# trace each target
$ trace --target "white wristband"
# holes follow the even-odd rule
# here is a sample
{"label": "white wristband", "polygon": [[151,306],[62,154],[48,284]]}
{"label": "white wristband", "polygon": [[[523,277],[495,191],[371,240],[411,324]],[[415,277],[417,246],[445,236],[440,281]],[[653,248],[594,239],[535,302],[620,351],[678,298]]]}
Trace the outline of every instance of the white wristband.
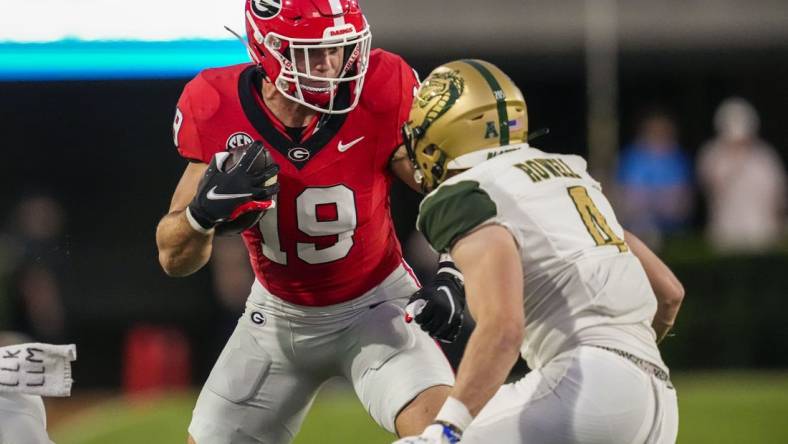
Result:
{"label": "white wristband", "polygon": [[[442,267],[437,270],[436,274],[443,273],[448,273],[453,275],[457,278],[464,284],[464,277],[461,272],[459,272],[456,268],[448,267]],[[444,253],[439,256],[439,265],[445,262],[451,262],[453,265],[453,261],[451,257],[448,253]]]}
{"label": "white wristband", "polygon": [[194,218],[190,211],[189,207],[187,206],[185,211],[186,217],[191,227],[196,231],[206,235],[210,234],[214,232],[214,228],[206,229],[199,224]]}
{"label": "white wristband", "polygon": [[452,424],[462,431],[466,430],[472,421],[473,417],[465,405],[457,399],[452,397],[448,397],[441,409],[436,416],[436,421],[443,421]]}

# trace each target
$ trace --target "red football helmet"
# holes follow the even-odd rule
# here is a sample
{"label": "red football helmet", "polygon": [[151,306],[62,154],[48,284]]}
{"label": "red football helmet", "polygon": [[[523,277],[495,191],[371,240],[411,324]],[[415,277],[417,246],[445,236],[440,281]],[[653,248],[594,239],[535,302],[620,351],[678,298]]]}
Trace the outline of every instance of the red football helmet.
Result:
{"label": "red football helmet", "polygon": [[[334,114],[340,114],[350,112],[358,103],[368,67],[371,38],[369,26],[356,0],[247,0],[245,11],[247,36],[253,60],[261,65],[267,77],[281,93],[290,99],[319,112]],[[337,108],[335,101],[339,87],[345,83],[350,87],[351,97],[347,105]],[[315,66],[327,57],[334,57],[337,61],[333,69],[318,70]]]}

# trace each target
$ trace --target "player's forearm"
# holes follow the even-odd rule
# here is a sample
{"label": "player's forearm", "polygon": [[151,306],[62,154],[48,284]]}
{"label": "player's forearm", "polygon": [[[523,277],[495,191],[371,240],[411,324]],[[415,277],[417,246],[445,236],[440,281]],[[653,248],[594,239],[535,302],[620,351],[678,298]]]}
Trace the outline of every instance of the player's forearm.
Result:
{"label": "player's forearm", "polygon": [[466,348],[457,376],[456,383],[451,395],[465,405],[471,415],[475,416],[504,382],[516,360],[524,335],[523,288],[523,275],[519,253],[511,233],[501,226],[492,225],[483,228],[460,240],[452,251],[452,255],[465,278],[465,287],[468,306],[477,323]]}
{"label": "player's forearm", "polygon": [[168,275],[178,277],[190,275],[204,266],[208,261],[211,255],[213,234],[205,234],[195,231],[190,225],[183,211],[175,211],[164,216],[157,227],[156,238],[159,254],[159,260],[162,267]]}
{"label": "player's forearm", "polygon": [[657,335],[657,342],[661,341],[673,326],[685,294],[684,288],[678,279],[666,265],[641,241],[629,232],[625,232],[625,239],[633,253],[640,261],[645,271],[651,286],[657,298],[658,306],[652,325]]}
{"label": "player's forearm", "polygon": [[461,401],[468,409],[474,418],[505,381],[517,359],[522,341],[522,326],[512,325],[502,325],[498,323],[488,323],[484,325],[478,324],[471,336],[465,350],[463,359],[459,368],[455,385],[452,391],[451,396]]}
{"label": "player's forearm", "polygon": [[656,334],[656,342],[659,343],[665,338],[674,325],[680,306],[680,304],[667,304],[659,303],[657,312],[652,323],[652,327]]}

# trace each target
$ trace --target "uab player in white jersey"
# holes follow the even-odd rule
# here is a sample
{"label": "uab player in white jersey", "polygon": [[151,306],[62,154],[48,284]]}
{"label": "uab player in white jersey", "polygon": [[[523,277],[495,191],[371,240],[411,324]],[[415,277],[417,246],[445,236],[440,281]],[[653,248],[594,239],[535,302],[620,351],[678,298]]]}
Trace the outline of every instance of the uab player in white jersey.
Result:
{"label": "uab player in white jersey", "polygon": [[[585,160],[577,156],[550,154],[528,146],[526,105],[521,92],[505,74],[492,64],[476,60],[463,60],[446,64],[433,71],[422,85],[405,130],[412,159],[419,170],[422,187],[431,192],[422,203],[417,224],[435,250],[450,253],[465,277],[467,305],[478,324],[468,343],[451,395],[431,426],[419,437],[404,438],[401,443],[506,443],[672,443],[676,440],[678,421],[676,394],[657,346],[673,324],[683,296],[683,288],[667,267],[637,239],[621,228],[598,182],[587,173]],[[502,385],[520,351],[533,371],[515,383]]]}

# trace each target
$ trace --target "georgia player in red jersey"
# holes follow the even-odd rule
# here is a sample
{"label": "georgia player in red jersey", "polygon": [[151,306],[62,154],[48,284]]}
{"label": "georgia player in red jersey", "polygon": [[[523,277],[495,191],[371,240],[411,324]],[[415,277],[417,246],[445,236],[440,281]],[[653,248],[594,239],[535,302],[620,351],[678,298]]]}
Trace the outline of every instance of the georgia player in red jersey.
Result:
{"label": "georgia player in red jersey", "polygon": [[[418,82],[412,69],[399,56],[380,50],[370,50],[370,29],[355,0],[247,0],[245,11],[251,63],[203,71],[187,85],[179,101],[174,124],[174,139],[179,152],[189,163],[175,191],[168,214],[158,223],[157,240],[161,265],[170,276],[187,276],[205,265],[210,257],[214,228],[240,206],[259,200],[275,200],[275,206],[254,226],[242,233],[256,277],[245,311],[200,394],[189,429],[191,443],[290,443],[319,387],[330,377],[341,376],[350,381],[369,414],[383,427],[402,436],[420,433],[438,413],[454,377],[438,346],[414,324],[403,323],[404,305],[419,286],[402,257],[390,215],[389,188],[395,176],[414,186],[412,168],[402,145],[400,129],[407,118]],[[261,140],[246,152],[239,165],[248,166],[256,155],[270,156],[278,165],[255,177],[245,168],[221,169],[225,150]]]}

